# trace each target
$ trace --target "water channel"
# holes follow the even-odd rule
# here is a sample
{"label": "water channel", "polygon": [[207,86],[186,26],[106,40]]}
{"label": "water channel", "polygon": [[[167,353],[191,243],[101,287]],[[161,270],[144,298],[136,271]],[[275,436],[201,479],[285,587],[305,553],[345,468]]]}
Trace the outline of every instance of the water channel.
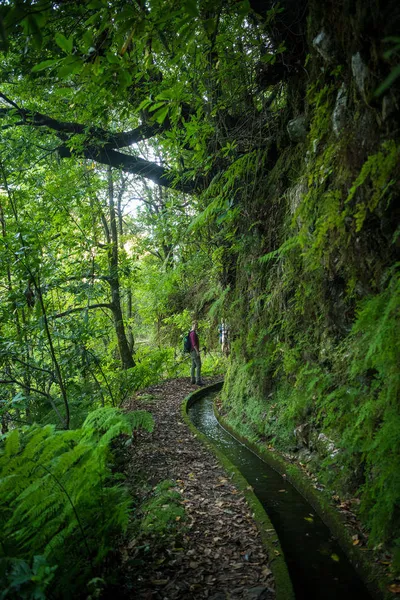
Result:
{"label": "water channel", "polygon": [[327,527],[299,492],[277,472],[234,438],[220,426],[213,413],[213,401],[217,392],[212,392],[207,396],[201,398],[192,405],[188,412],[193,424],[213,442],[241,472],[245,478],[253,488],[254,492],[266,511],[277,532],[283,550],[297,600],[371,600],[370,594]]}

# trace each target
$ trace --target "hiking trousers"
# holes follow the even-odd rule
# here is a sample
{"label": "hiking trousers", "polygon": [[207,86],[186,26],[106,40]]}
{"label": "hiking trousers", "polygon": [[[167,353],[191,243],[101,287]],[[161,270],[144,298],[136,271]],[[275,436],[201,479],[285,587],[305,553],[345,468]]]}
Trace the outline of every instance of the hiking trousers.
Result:
{"label": "hiking trousers", "polygon": [[193,349],[192,349],[190,354],[191,356],[191,382],[194,383],[200,384],[201,382],[201,358],[199,354]]}

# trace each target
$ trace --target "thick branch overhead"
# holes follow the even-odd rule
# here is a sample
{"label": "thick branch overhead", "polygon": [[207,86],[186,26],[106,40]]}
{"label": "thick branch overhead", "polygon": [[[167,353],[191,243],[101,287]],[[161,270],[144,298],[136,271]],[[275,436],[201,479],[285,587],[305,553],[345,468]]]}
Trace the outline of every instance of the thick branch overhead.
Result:
{"label": "thick branch overhead", "polygon": [[[88,127],[83,124],[65,121],[60,121],[42,113],[23,109],[13,104],[13,108],[0,108],[0,118],[5,118],[17,114],[21,120],[5,127],[15,127],[24,125],[36,128],[45,127],[59,135],[64,142],[68,139],[68,134],[73,135],[79,134],[87,136],[88,144],[84,149],[82,153],[85,158],[149,179],[159,185],[187,193],[192,193],[195,187],[193,182],[181,182],[173,183],[174,173],[160,165],[135,156],[124,154],[115,150],[129,146],[143,140],[148,139],[165,130],[165,126],[157,124],[143,124],[132,130],[124,132],[113,132],[95,127]],[[60,158],[71,158],[73,154],[66,143],[57,148]]]}

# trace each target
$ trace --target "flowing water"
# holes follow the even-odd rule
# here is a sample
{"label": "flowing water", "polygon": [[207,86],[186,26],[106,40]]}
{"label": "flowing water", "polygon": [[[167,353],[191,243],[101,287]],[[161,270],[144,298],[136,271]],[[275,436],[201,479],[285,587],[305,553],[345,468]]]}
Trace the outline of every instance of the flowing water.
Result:
{"label": "flowing water", "polygon": [[266,463],[239,442],[220,426],[213,413],[213,401],[216,391],[195,402],[188,412],[193,424],[213,442],[241,472],[252,487],[255,494],[263,506],[277,532],[289,571],[297,600],[370,600],[371,596],[329,530],[310,505],[292,485]]}

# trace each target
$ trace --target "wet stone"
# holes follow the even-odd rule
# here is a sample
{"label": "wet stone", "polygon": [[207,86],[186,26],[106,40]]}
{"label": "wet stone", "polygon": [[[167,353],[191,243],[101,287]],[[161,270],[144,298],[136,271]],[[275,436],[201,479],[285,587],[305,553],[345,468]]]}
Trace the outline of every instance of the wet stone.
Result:
{"label": "wet stone", "polygon": [[345,126],[346,121],[347,105],[347,93],[346,86],[343,84],[340,89],[337,96],[335,106],[332,115],[332,126],[334,133],[338,137]]}
{"label": "wet stone", "polygon": [[327,62],[334,62],[336,59],[331,38],[328,35],[323,29],[313,40],[313,45],[322,58]]}
{"label": "wet stone", "polygon": [[352,72],[356,85],[364,100],[366,96],[366,86],[369,75],[369,71],[366,65],[365,65],[359,52],[353,55],[351,60]]}
{"label": "wet stone", "polygon": [[275,597],[274,591],[271,588],[258,586],[260,587],[249,588],[251,589],[246,590],[243,596],[243,600],[273,600]]}
{"label": "wet stone", "polygon": [[298,142],[303,140],[307,137],[307,133],[306,120],[304,114],[288,122],[287,126],[287,130],[289,135],[290,140],[294,142]]}

